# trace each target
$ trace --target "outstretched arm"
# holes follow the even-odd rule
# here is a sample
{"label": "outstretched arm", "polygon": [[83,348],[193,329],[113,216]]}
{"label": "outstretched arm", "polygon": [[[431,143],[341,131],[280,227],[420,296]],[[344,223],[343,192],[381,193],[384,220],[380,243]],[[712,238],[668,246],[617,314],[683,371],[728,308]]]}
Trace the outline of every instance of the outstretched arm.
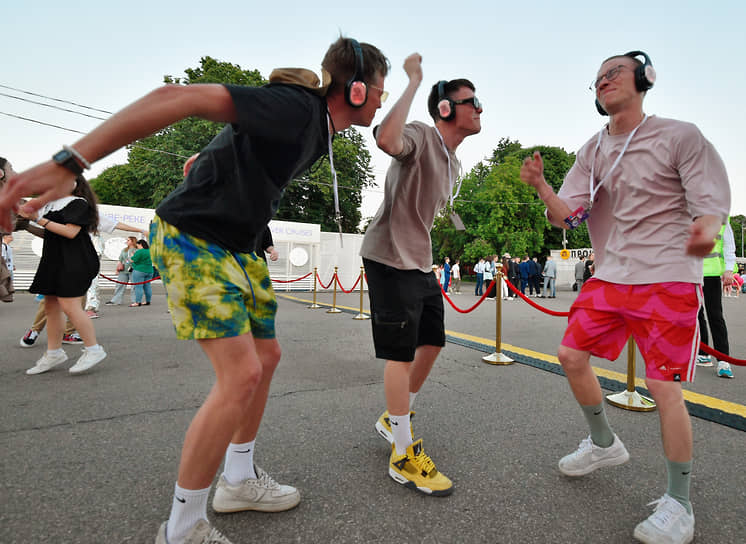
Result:
{"label": "outstretched arm", "polygon": [[[236,112],[229,92],[224,86],[216,84],[196,84],[187,86],[169,85],[157,89],[120,111],[74,144],[74,148],[85,158],[92,163],[106,156],[123,146],[157,131],[179,120],[192,116],[220,122],[235,122]],[[9,179],[0,195],[0,227],[11,229],[11,212],[17,208],[19,198],[35,194],[39,196],[22,206],[26,212],[35,212],[46,203],[69,193],[69,184],[75,180],[75,174],[50,160]]]}
{"label": "outstretched arm", "polygon": [[379,148],[391,156],[398,155],[403,149],[402,133],[415,94],[423,78],[421,63],[423,58],[417,52],[407,57],[404,63],[404,70],[409,78],[409,82],[404,92],[382,122],[377,132],[376,142]]}
{"label": "outstretched arm", "polygon": [[135,232],[140,233],[147,236],[148,232],[149,231],[145,230],[119,222],[117,222],[115,229],[120,230],[131,232]]}

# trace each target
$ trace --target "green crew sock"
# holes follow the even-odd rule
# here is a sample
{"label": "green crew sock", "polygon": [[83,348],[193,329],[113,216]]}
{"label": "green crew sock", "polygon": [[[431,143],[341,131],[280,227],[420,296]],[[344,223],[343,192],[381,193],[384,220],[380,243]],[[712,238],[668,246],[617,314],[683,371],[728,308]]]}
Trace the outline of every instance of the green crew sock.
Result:
{"label": "green crew sock", "polygon": [[614,436],[607,419],[603,403],[592,406],[581,406],[583,412],[590,427],[591,438],[593,443],[600,447],[606,448],[611,446],[614,441]]}
{"label": "green crew sock", "polygon": [[668,481],[667,494],[682,504],[690,515],[692,512],[692,507],[689,498],[689,493],[691,477],[692,461],[682,463],[678,462],[673,462],[666,458],[666,462],[668,477]]}

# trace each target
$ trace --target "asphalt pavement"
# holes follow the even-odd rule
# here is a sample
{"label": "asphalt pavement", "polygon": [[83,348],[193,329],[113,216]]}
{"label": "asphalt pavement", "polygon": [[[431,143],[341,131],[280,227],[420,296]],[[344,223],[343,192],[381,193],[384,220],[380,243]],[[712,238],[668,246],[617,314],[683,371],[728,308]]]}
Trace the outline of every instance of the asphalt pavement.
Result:
{"label": "asphalt pavement", "polygon": [[[610,422],[631,453],[630,462],[576,479],[561,476],[557,460],[575,449],[588,430],[563,376],[524,363],[496,367],[482,362],[483,350],[448,342],[416,402],[415,432],[438,467],[455,482],[455,492],[447,498],[431,498],[403,488],[387,476],[389,445],[374,432],[374,423],[384,408],[382,362],[374,358],[369,321],[355,320],[360,294],[337,295],[342,314],[307,308],[312,293],[279,293],[277,329],[283,352],[257,442],[256,462],[281,482],[299,487],[303,502],[294,510],[278,514],[244,513],[217,515],[207,509],[211,520],[236,543],[549,543],[631,543],[633,527],[653,510],[645,505],[666,491],[657,412],[643,413],[607,407]],[[215,379],[208,361],[195,342],[176,341],[162,288],[157,286],[151,307],[103,306],[94,327],[109,356],[89,373],[72,377],[65,366],[34,377],[24,373],[44,351],[45,333],[33,348],[20,348],[19,341],[37,306],[32,295],[18,292],[15,303],[0,305],[0,356],[2,497],[0,543],[153,543],[159,525],[168,515],[184,431]],[[744,468],[745,432],[707,419],[693,418],[695,458],[691,493],[696,520],[696,543],[746,542],[746,479]],[[525,349],[552,358],[563,333],[565,319],[546,315],[519,300],[503,302],[502,349]],[[735,380],[718,379],[713,368],[700,368],[688,390],[714,405],[746,410],[746,367],[734,367]],[[494,343],[496,302],[488,300],[468,314],[445,307],[449,338],[468,337]],[[733,356],[746,359],[746,298],[724,300]],[[557,299],[534,299],[556,310],[568,310],[574,293],[559,291]],[[616,362],[592,361],[599,369],[626,375],[626,356]],[[462,310],[477,302],[467,285],[452,299]],[[73,363],[79,347],[64,346]],[[318,301],[331,304],[332,293],[319,294]]]}

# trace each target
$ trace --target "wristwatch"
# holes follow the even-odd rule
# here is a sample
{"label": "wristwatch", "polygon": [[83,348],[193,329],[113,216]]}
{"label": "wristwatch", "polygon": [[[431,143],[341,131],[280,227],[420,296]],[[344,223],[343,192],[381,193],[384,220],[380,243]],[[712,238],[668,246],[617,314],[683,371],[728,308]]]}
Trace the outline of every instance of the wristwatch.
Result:
{"label": "wristwatch", "polygon": [[83,168],[77,161],[74,155],[68,149],[63,149],[52,156],[52,160],[57,164],[67,169],[77,175],[82,174]]}

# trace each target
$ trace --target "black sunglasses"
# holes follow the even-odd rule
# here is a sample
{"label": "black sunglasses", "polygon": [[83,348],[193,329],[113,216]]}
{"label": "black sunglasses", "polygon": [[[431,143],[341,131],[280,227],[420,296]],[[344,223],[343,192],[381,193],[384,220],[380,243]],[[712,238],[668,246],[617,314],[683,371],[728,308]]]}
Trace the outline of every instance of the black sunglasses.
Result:
{"label": "black sunglasses", "polygon": [[454,105],[467,104],[471,104],[476,111],[482,108],[482,104],[476,96],[472,96],[472,97],[460,100],[453,100]]}

